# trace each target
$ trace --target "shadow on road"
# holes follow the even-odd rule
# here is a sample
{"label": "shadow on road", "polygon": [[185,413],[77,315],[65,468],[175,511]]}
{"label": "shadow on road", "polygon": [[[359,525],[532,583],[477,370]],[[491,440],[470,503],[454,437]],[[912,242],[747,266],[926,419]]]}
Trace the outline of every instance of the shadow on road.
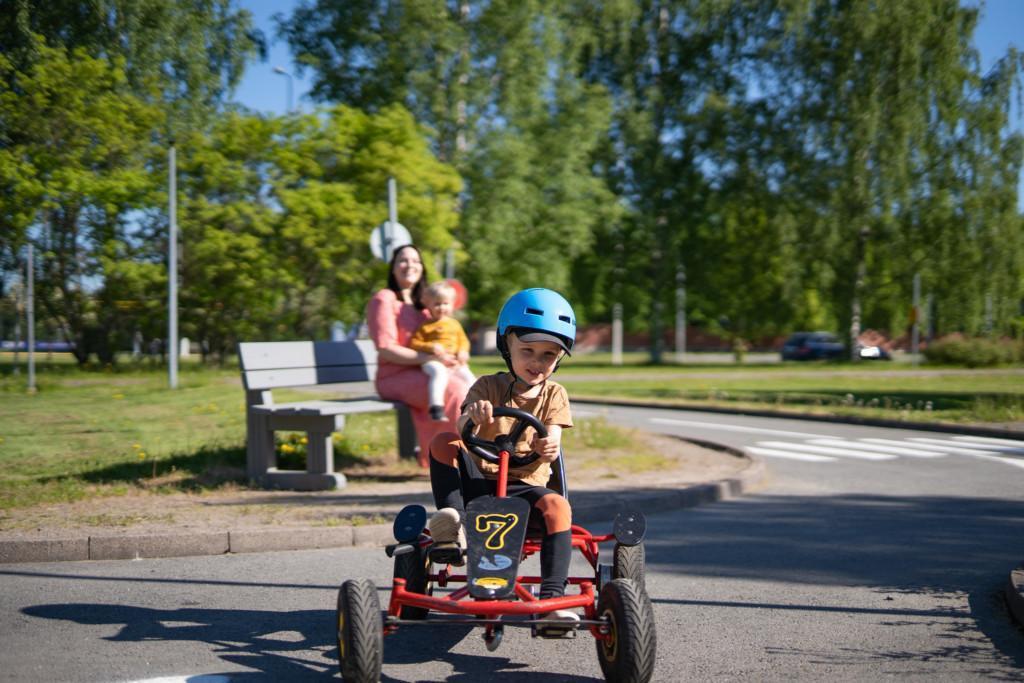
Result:
{"label": "shadow on road", "polygon": [[[1002,593],[1008,572],[1024,558],[1024,501],[991,498],[935,496],[895,497],[880,495],[845,495],[827,497],[755,495],[721,504],[696,508],[680,516],[652,518],[648,534],[647,559],[650,568],[675,573],[827,586],[868,586],[880,594],[878,607],[814,604],[778,604],[754,601],[722,601],[654,596],[654,603],[812,612],[842,612],[852,614],[876,614],[888,625],[907,618],[935,618],[947,633],[980,630],[991,644],[1018,667],[1024,666],[1024,632],[1011,621]],[[935,648],[926,652],[872,652],[871,656],[896,660],[908,658],[949,658],[969,662],[977,654],[980,675],[997,675],[983,668],[991,659],[986,643],[946,646],[938,634]],[[950,599],[951,607],[929,610],[900,608],[900,594],[928,594]]]}
{"label": "shadow on road", "polygon": [[[26,615],[87,625],[121,625],[121,629],[107,640],[128,642],[157,641],[190,641],[206,643],[224,661],[255,670],[248,672],[231,671],[225,674],[232,680],[303,680],[322,677],[336,671],[336,656],[331,636],[335,617],[332,611],[321,610],[275,611],[209,609],[196,608],[158,609],[120,605],[78,603],[31,606],[23,610]],[[323,662],[316,662],[318,652]]]}
{"label": "shadow on road", "polygon": [[[221,675],[232,681],[278,681],[319,680],[337,674],[337,651],[333,637],[335,612],[326,610],[271,611],[191,608],[159,609],[122,605],[75,603],[41,605],[24,608],[23,613],[29,616],[91,626],[116,625],[121,629],[107,640],[125,642],[189,641],[208,644],[213,652],[224,661],[251,670],[204,674],[208,678]],[[384,665],[410,665],[441,661],[449,663],[455,669],[447,681],[524,681],[590,683],[599,679],[523,670],[530,665],[529,650],[522,650],[520,660],[495,655],[479,656],[451,652],[465,637],[476,637],[481,631],[462,626],[408,627],[385,638]],[[381,680],[386,683],[403,680],[384,675]]]}

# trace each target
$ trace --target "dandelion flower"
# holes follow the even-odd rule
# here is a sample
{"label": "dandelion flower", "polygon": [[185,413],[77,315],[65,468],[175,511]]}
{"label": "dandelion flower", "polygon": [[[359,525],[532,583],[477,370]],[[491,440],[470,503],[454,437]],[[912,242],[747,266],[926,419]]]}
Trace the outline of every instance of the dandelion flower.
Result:
{"label": "dandelion flower", "polygon": [[308,439],[306,436],[302,436],[299,442],[302,444],[306,444],[308,443]]}
{"label": "dandelion flower", "polygon": [[132,448],[137,450],[141,449],[141,444],[137,443],[133,443],[132,446]]}

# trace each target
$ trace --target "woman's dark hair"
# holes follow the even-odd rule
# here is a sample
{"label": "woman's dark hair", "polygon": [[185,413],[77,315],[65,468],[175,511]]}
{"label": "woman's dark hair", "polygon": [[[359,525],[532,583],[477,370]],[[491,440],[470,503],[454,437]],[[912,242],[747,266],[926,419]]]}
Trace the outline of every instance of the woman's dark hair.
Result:
{"label": "woman's dark hair", "polygon": [[[401,297],[402,291],[394,275],[394,266],[400,253],[407,248],[413,249],[419,257],[422,265],[423,261],[422,254],[417,247],[412,244],[405,244],[394,249],[388,265],[387,287]],[[425,306],[422,301],[423,293],[428,283],[425,265],[422,270],[422,274],[419,280],[412,288],[410,293],[414,306],[419,310],[423,310]]]}

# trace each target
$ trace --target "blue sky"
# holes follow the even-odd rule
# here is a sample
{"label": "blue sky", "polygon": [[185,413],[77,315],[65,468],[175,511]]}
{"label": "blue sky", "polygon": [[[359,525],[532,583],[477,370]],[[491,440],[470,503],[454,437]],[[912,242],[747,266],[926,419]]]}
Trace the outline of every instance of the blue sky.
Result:
{"label": "blue sky", "polygon": [[[257,26],[263,30],[270,42],[267,62],[250,63],[235,95],[234,100],[256,111],[275,114],[285,113],[288,107],[287,78],[272,71],[278,65],[293,74],[294,102],[296,109],[309,111],[314,105],[306,96],[312,81],[312,74],[308,71],[302,76],[296,74],[288,46],[281,40],[276,40],[272,16],[276,13],[290,15],[298,0],[240,0],[240,5],[252,12]],[[980,53],[983,69],[987,71],[999,56],[1003,55],[1011,44],[1024,50],[1024,0],[986,0],[980,23],[975,33],[975,41]],[[1019,108],[1015,108],[1012,126],[1018,130],[1024,130],[1024,125]],[[1022,175],[1019,195],[1024,199],[1024,173]],[[979,5],[978,0],[964,0],[964,5]]]}

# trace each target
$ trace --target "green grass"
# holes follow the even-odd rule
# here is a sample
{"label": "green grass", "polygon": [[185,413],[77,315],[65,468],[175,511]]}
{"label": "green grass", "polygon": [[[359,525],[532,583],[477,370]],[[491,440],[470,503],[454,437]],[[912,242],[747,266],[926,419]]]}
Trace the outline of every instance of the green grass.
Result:
{"label": "green grass", "polygon": [[[155,369],[80,370],[66,363],[40,364],[36,395],[25,393],[25,373],[13,374],[11,366],[0,363],[0,509],[78,500],[85,497],[124,494],[132,490],[145,489],[157,492],[200,491],[221,486],[244,484],[245,452],[245,419],[243,393],[236,370],[183,366],[177,390],[168,390],[165,370]],[[399,471],[416,466],[397,463],[393,414],[350,416],[344,433],[336,436],[336,464],[341,468],[367,466],[390,460]],[[278,434],[281,466],[305,466],[296,453],[285,453],[280,447],[301,435]],[[288,390],[274,392],[279,401],[293,400],[309,396]]]}
{"label": "green grass", "polygon": [[[236,368],[210,369],[193,362],[182,364],[178,390],[168,390],[166,370],[144,364],[82,370],[63,357],[48,363],[40,353],[37,375],[38,394],[26,394],[24,370],[16,374],[11,354],[0,354],[0,509],[70,501],[92,496],[116,496],[142,489],[158,493],[244,485],[245,425],[243,394]],[[645,355],[633,354],[621,368],[600,363],[601,356],[568,358],[556,377],[574,397],[618,398],[694,406],[763,408],[922,421],[971,422],[1024,422],[1024,377],[1017,368],[976,372],[940,368],[937,373],[915,374],[910,366],[882,363],[669,366],[645,366]],[[418,474],[416,463],[397,459],[393,414],[351,415],[343,433],[334,435],[336,467],[368,478]],[[581,420],[566,435],[566,450],[627,451],[632,443],[630,435],[599,420]],[[303,434],[278,434],[281,467],[304,468]],[[500,358],[475,358],[473,368],[480,375],[504,369]],[[636,451],[622,467],[657,468],[647,453]],[[294,390],[277,390],[274,397],[282,402],[309,396]]]}

